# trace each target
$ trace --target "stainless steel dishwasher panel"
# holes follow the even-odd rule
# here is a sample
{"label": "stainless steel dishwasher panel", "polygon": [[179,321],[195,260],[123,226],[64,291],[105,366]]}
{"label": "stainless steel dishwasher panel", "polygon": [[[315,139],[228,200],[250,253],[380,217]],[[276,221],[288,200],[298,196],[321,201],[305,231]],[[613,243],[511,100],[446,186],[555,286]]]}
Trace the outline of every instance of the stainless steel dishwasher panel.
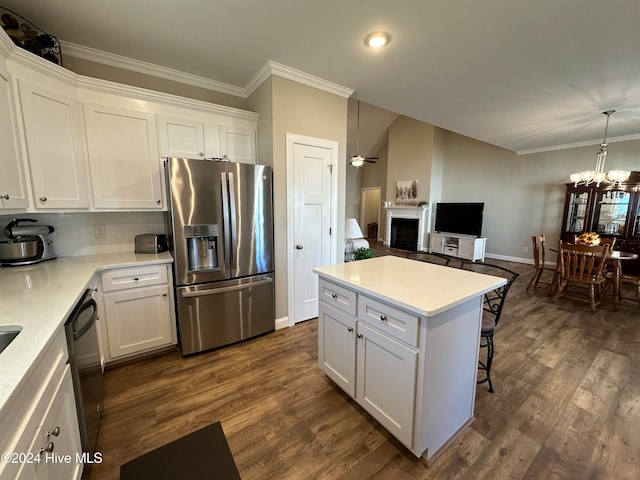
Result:
{"label": "stainless steel dishwasher panel", "polygon": [[229,344],[271,331],[275,330],[274,293],[273,274],[264,274],[240,279],[176,288],[178,311],[180,344],[183,356],[189,354]]}

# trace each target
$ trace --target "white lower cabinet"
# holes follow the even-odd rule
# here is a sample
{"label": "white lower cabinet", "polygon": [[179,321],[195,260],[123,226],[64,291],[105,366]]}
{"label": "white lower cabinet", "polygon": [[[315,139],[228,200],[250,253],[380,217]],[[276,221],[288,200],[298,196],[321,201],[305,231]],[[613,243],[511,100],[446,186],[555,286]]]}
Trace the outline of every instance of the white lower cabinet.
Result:
{"label": "white lower cabinet", "polygon": [[397,438],[407,445],[412,443],[414,419],[414,404],[416,388],[416,371],[418,352],[414,349],[410,348],[372,328],[360,321],[357,331],[357,359],[356,398],[359,404]]}
{"label": "white lower cabinet", "polygon": [[416,387],[416,371],[418,352],[360,321],[341,312],[321,301],[319,307],[319,367],[337,384],[397,438],[410,446],[412,442],[414,415],[414,402]]}
{"label": "white lower cabinet", "polygon": [[348,287],[330,281],[331,276],[319,278],[318,363],[320,369],[416,456],[429,459],[469,425],[473,419],[481,310],[481,297],[474,298],[429,317],[419,315],[406,308],[406,304],[394,304],[374,297],[359,289],[357,282]]}
{"label": "white lower cabinet", "polygon": [[430,252],[448,255],[473,261],[484,261],[486,244],[487,239],[483,237],[466,236],[462,235],[441,233],[432,233],[430,236]]}
{"label": "white lower cabinet", "polygon": [[81,477],[83,466],[81,459],[82,450],[76,410],[75,400],[64,331],[61,327],[31,375],[17,393],[14,401],[0,420],[4,429],[0,437],[0,452],[11,453],[10,461],[0,461],[0,479],[41,480],[77,480]]}
{"label": "white lower cabinet", "polygon": [[101,319],[103,348],[107,362],[177,344],[177,339],[171,279],[165,264],[152,266],[127,268],[111,270],[102,274],[102,282],[105,318]]}

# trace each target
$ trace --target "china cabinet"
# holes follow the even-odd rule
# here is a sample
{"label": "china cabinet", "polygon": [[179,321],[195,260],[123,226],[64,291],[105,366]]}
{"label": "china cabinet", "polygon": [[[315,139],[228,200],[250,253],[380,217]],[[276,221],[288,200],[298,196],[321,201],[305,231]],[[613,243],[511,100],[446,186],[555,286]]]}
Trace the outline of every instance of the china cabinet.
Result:
{"label": "china cabinet", "polygon": [[[565,184],[567,188],[561,234],[562,241],[572,242],[575,236],[585,232],[596,232],[602,237],[616,238],[615,249],[635,253],[640,253],[640,172],[634,171],[626,183],[615,186],[608,184],[581,186],[576,186],[572,183]],[[623,269],[626,273],[637,273],[640,269],[640,260],[631,262],[624,262]]]}

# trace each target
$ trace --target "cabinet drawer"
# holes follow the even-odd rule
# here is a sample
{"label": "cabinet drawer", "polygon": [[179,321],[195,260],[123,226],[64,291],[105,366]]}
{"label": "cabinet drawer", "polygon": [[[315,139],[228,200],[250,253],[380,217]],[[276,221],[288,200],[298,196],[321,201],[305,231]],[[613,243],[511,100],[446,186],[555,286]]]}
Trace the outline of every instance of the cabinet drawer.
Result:
{"label": "cabinet drawer", "polygon": [[405,311],[367,296],[361,294],[359,297],[358,308],[358,319],[368,324],[373,326],[379,330],[408,344],[414,346],[418,346],[419,316]]}
{"label": "cabinet drawer", "polygon": [[319,299],[348,314],[352,315],[356,315],[356,294],[355,292],[340,286],[322,279],[319,279]]}
{"label": "cabinet drawer", "polygon": [[154,266],[129,268],[107,271],[102,274],[102,284],[103,292],[107,292],[152,285],[162,284],[167,283],[167,268],[163,265],[152,265]]}

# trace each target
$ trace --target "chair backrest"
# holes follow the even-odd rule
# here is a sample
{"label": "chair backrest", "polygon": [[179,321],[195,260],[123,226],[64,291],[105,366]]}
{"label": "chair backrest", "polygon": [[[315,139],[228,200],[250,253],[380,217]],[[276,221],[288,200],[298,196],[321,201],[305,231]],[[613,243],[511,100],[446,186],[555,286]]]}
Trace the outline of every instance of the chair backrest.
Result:
{"label": "chair backrest", "polygon": [[519,275],[519,274],[504,267],[493,264],[482,262],[474,262],[463,260],[460,268],[468,271],[501,277],[508,281],[505,285],[484,294],[483,311],[494,318],[494,326],[498,324],[507,294],[512,285]]}
{"label": "chair backrest", "polygon": [[545,235],[533,235],[532,238],[533,245],[534,265],[536,268],[544,266],[545,262]]}
{"label": "chair backrest", "polygon": [[448,266],[452,259],[444,255],[435,253],[420,252],[418,253],[408,253],[407,258],[424,262],[431,263],[444,266]]}
{"label": "chair backrest", "polygon": [[613,251],[615,245],[616,239],[615,237],[610,237],[612,238],[601,238],[600,241],[600,245],[608,245],[609,247],[609,252]]}
{"label": "chair backrest", "polygon": [[603,244],[596,246],[566,243],[559,241],[559,249],[560,275],[567,280],[591,283],[598,282],[603,280],[603,269],[606,257],[610,250],[610,244]]}

